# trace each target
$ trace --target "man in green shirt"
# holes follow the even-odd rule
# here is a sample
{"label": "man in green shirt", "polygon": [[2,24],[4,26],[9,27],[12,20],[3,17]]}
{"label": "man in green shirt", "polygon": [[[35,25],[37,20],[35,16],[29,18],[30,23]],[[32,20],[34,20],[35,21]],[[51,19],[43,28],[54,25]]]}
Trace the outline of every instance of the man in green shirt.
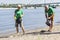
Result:
{"label": "man in green shirt", "polygon": [[47,22],[45,23],[49,26],[49,30],[47,31],[52,31],[53,25],[54,13],[54,12],[52,7],[48,7],[48,5],[46,5],[45,8],[45,14]]}
{"label": "man in green shirt", "polygon": [[22,22],[23,12],[21,8],[21,5],[16,6],[19,8],[15,10],[14,19],[15,17],[15,23],[17,34],[19,32],[18,28],[18,24],[20,24],[21,29],[22,27],[23,35],[25,33]]}

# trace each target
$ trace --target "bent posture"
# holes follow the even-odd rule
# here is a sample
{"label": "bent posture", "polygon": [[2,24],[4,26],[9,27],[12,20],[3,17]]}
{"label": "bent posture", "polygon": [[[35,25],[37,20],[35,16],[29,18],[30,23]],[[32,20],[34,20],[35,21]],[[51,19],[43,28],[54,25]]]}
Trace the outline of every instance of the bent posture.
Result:
{"label": "bent posture", "polygon": [[45,6],[45,14],[47,22],[46,23],[49,27],[48,31],[52,31],[53,25],[54,14],[53,9],[52,7],[48,7],[48,6],[49,5]]}

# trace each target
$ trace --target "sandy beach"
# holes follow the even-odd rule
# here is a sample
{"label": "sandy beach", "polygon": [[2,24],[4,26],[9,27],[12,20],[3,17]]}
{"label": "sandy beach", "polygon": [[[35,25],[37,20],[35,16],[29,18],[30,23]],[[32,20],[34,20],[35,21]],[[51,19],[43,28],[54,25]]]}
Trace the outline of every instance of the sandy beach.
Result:
{"label": "sandy beach", "polygon": [[25,32],[27,33],[23,35],[22,33],[16,34],[14,34],[4,37],[5,36],[1,37],[0,36],[0,40],[59,40],[60,38],[60,25],[57,25],[56,27],[55,25],[52,31],[53,32],[45,32],[43,33],[39,31],[44,30],[48,30],[48,28],[37,29],[35,30],[29,30]]}

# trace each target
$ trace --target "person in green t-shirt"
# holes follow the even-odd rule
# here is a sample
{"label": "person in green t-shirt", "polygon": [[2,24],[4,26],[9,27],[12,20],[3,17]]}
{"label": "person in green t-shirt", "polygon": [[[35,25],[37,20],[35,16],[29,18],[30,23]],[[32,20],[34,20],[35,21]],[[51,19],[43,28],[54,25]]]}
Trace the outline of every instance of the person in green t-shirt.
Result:
{"label": "person in green t-shirt", "polygon": [[19,32],[18,28],[18,24],[20,24],[21,29],[22,27],[23,35],[25,33],[22,22],[23,12],[21,6],[21,5],[16,6],[19,8],[15,10],[15,12],[14,16],[16,29],[17,33]]}
{"label": "person in green t-shirt", "polygon": [[52,7],[48,7],[48,5],[46,5],[45,7],[45,11],[46,21],[47,19],[46,23],[49,27],[49,30],[47,31],[52,31],[53,25],[54,13],[53,8]]}

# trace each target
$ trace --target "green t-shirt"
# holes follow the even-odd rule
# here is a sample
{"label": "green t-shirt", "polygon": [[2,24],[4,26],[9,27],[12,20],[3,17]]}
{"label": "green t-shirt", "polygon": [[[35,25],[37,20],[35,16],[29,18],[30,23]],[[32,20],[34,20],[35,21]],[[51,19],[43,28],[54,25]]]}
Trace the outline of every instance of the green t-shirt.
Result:
{"label": "green t-shirt", "polygon": [[16,18],[21,18],[21,15],[23,15],[23,13],[22,9],[18,10],[17,8],[15,11],[15,14]]}
{"label": "green t-shirt", "polygon": [[51,16],[54,12],[52,7],[49,7],[48,12],[45,8],[45,13],[48,13],[48,16]]}

